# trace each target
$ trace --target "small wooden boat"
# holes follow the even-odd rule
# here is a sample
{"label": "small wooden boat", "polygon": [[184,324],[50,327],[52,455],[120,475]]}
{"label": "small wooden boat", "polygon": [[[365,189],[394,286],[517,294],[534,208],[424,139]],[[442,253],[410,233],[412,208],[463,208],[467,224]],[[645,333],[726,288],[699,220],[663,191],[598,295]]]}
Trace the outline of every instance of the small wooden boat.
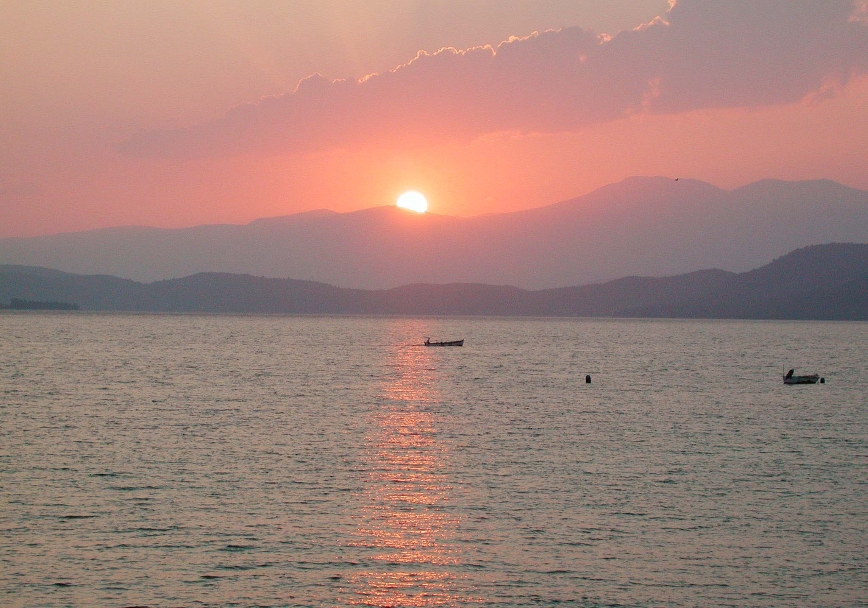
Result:
{"label": "small wooden boat", "polygon": [[794,369],[791,369],[784,375],[783,380],[784,384],[790,385],[799,384],[816,384],[820,379],[818,374],[802,375],[794,375]]}
{"label": "small wooden boat", "polygon": [[426,337],[424,344],[424,346],[463,346],[464,339],[448,341],[431,341],[431,339]]}

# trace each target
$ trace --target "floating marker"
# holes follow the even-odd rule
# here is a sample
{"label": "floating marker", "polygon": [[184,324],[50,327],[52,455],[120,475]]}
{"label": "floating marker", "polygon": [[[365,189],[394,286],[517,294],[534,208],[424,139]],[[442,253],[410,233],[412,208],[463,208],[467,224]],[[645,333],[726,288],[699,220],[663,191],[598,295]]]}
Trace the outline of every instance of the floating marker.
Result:
{"label": "floating marker", "polygon": [[590,375],[586,375],[585,380],[586,383],[590,384],[591,382],[591,377]]}

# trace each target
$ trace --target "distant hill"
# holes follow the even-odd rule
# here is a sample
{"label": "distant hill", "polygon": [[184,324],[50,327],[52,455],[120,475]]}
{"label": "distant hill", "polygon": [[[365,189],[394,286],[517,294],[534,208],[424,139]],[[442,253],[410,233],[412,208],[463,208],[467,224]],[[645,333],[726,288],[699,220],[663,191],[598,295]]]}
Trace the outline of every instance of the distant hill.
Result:
{"label": "distant hill", "polygon": [[527,289],[543,289],[600,282],[626,276],[672,276],[715,267],[738,273],[750,270],[799,247],[829,242],[868,242],[868,193],[825,180],[797,182],[764,180],[729,192],[696,180],[638,176],[601,188],[580,198],[520,212],[462,218],[431,214],[419,215],[393,207],[380,207],[345,214],[322,210],[255,221],[245,225],[213,225],[174,230],[140,227],[123,227],[39,237],[0,239],[0,263],[48,267],[81,274],[107,274],[145,282],[215,272],[304,279],[345,287],[379,289],[419,283],[478,283],[512,285]]}
{"label": "distant hill", "polygon": [[868,245],[837,244],[802,248],[755,270],[737,275],[726,281],[708,297],[684,299],[676,303],[658,304],[628,311],[638,316],[692,317],[762,319],[868,319]]}
{"label": "distant hill", "polygon": [[706,270],[664,278],[629,277],[598,284],[531,291],[509,286],[477,284],[414,284],[386,290],[366,290],[342,288],[316,282],[223,273],[201,273],[182,278],[144,283],[102,275],[78,275],[36,267],[0,265],[0,303],[13,299],[73,303],[86,310],[176,312],[324,314],[483,315],[792,319],[868,320],[868,244],[827,244],[798,249],[758,269],[738,274],[719,270]]}

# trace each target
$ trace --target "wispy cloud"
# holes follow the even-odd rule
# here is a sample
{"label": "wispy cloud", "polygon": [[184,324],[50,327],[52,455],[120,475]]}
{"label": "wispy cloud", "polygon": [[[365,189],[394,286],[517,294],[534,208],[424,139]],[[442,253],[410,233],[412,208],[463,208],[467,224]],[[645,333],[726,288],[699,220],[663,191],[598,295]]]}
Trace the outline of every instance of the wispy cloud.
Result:
{"label": "wispy cloud", "polygon": [[178,130],[145,131],[117,145],[119,149],[132,155],[188,157],[300,153],[365,144],[413,146],[474,138],[487,133],[507,131],[552,133],[576,130],[587,125],[614,120],[637,112],[674,113],[696,109],[770,105],[794,102],[810,94],[827,94],[856,74],[868,72],[868,24],[858,16],[865,5],[848,0],[678,0],[661,20],[606,38],[576,27],[503,41],[497,48],[443,49],[433,54],[421,53],[411,61],[387,73],[371,75],[358,81],[331,81],[317,75],[304,79],[293,93],[234,108],[218,120]]}

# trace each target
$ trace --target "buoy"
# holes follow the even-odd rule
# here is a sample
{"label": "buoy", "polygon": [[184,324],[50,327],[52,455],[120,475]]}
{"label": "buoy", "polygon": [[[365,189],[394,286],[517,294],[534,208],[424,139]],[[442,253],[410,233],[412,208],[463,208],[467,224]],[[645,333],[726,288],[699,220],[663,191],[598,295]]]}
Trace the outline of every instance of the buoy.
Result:
{"label": "buoy", "polygon": [[586,375],[585,380],[586,383],[591,383],[591,377],[590,375]]}
{"label": "buoy", "polygon": [[825,378],[820,377],[822,378],[820,378],[820,383],[823,384],[825,383]]}

